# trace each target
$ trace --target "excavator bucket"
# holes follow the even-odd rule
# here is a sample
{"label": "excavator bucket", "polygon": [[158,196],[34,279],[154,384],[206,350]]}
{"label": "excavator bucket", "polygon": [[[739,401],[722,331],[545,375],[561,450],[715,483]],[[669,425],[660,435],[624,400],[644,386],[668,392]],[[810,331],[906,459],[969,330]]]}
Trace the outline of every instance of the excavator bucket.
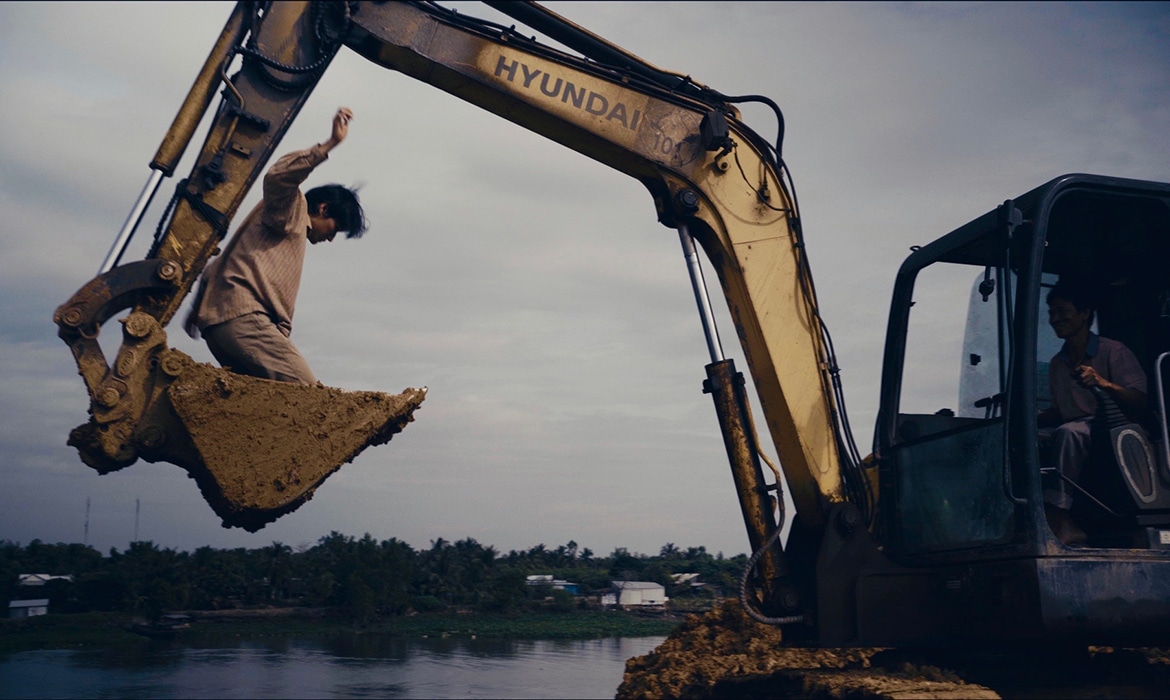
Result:
{"label": "excavator bucket", "polygon": [[405,427],[425,397],[425,390],[409,389],[398,395],[303,385],[247,377],[204,364],[193,365],[166,390],[175,413],[187,432],[204,474],[195,476],[206,498],[226,524],[254,531],[304,503],[326,478],[369,446],[383,444]]}
{"label": "excavator bucket", "polygon": [[[406,389],[402,394],[347,390],[258,379],[197,362],[174,350],[163,364],[173,379],[157,396],[134,435],[135,455],[151,462],[166,461],[182,466],[197,482],[204,497],[227,527],[240,527],[253,533],[310,499],[318,485],[369,446],[386,443],[413,420],[413,413],[425,399],[426,389]],[[102,429],[92,420],[74,431],[70,439],[86,463],[103,473],[126,465],[108,465],[86,458]]]}

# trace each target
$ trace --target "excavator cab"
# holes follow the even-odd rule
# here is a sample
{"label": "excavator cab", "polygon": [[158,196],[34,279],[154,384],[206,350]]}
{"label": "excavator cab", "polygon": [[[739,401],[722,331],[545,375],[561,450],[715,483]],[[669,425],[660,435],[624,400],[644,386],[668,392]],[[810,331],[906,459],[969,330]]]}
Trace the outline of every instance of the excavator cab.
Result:
{"label": "excavator cab", "polygon": [[[941,582],[940,617],[963,625],[967,635],[1019,638],[1153,640],[1170,619],[1170,474],[1167,390],[1170,368],[1170,185],[1085,175],[1067,175],[1011,200],[933,243],[914,250],[897,275],[887,336],[880,411],[875,439],[882,499],[877,534],[887,557],[911,570],[930,571]],[[1093,421],[1091,464],[1069,489],[1075,494],[1073,515],[1089,537],[1082,546],[1062,545],[1046,521],[1042,493],[1062,476],[1051,466],[1038,432],[1036,415],[1050,404],[1048,362],[1061,346],[1048,323],[1046,295],[1061,275],[1092,280],[1101,291],[1095,326],[1100,335],[1121,341],[1135,353],[1149,378],[1150,413],[1142,423],[1101,415]]]}

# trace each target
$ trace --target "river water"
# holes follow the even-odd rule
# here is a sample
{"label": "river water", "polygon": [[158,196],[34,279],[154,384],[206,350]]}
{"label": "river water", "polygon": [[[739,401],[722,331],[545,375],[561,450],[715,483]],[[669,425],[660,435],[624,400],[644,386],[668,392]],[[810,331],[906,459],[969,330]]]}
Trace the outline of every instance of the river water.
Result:
{"label": "river water", "polygon": [[625,660],[646,653],[662,642],[664,637],[611,638],[590,640],[411,639],[372,634],[349,634],[319,639],[295,638],[225,639],[196,646],[179,641],[145,640],[139,645],[114,649],[29,651],[0,656],[0,698],[366,698],[612,698],[622,678]]}

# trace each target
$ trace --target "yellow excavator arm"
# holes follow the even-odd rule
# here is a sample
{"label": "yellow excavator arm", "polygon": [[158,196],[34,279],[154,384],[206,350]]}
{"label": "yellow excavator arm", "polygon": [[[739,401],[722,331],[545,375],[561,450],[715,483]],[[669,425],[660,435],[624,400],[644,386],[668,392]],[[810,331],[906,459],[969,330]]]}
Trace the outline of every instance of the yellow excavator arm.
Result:
{"label": "yellow excavator arm", "polygon": [[[631,176],[648,188],[662,224],[677,229],[688,260],[712,360],[707,388],[735,414],[735,368],[727,364],[712,320],[693,241],[697,241],[719,277],[794,502],[804,527],[818,529],[829,504],[846,500],[851,475],[842,468],[853,460],[843,439],[834,362],[817,307],[794,200],[784,174],[780,140],[771,144],[743,123],[734,103],[756,98],[729,98],[682,75],[662,71],[542,7],[526,3],[489,3],[584,55],[561,52],[505,28],[427,3],[280,2],[237,5],[152,164],[154,173],[134,211],[143,210],[164,175],[172,173],[202,115],[221,89],[216,118],[190,175],[180,182],[146,261],[117,266],[125,240],[137,224],[133,213],[99,276],[58,309],[56,320],[90,392],[92,420],[71,437],[86,462],[106,472],[140,458],[175,462],[192,472],[225,522],[255,528],[300,504],[326,476],[370,443],[384,441],[403,426],[423,398],[417,389],[395,397],[371,392],[357,395],[321,387],[295,387],[242,377],[198,363],[167,347],[163,330],[228,231],[228,224],[335,53],[344,45],[380,65],[410,75]],[[735,477],[754,550],[762,548],[778,529],[756,459],[755,430],[740,399],[739,419],[720,421],[734,462],[737,451],[748,466]],[[256,422],[275,411],[287,420],[272,429],[284,447],[262,479],[251,476],[260,446],[254,435],[237,436],[225,455],[207,427],[234,401],[231,423],[250,410]],[[122,347],[111,368],[95,343],[100,324],[128,307]],[[339,449],[305,453],[305,446],[335,441],[340,432],[353,438]],[[293,454],[303,463],[299,480],[284,467]],[[243,66],[230,77],[227,70],[240,55]],[[240,399],[264,394],[259,404]]]}
{"label": "yellow excavator arm", "polygon": [[[603,66],[542,47],[505,30],[494,33],[457,24],[461,17],[428,12],[406,2],[364,7],[353,16],[347,45],[372,61],[422,80],[641,181],[653,196],[660,220],[669,227],[684,228],[703,248],[716,271],[736,325],[766,417],[797,504],[813,511],[818,499],[841,500],[842,492],[831,396],[826,389],[826,356],[791,199],[765,141],[738,120],[737,110],[713,91],[678,77],[676,89],[654,83],[631,70]],[[528,6],[553,21],[569,23],[546,9]],[[705,136],[704,126],[719,120],[725,127]],[[652,67],[626,54],[635,65]]]}

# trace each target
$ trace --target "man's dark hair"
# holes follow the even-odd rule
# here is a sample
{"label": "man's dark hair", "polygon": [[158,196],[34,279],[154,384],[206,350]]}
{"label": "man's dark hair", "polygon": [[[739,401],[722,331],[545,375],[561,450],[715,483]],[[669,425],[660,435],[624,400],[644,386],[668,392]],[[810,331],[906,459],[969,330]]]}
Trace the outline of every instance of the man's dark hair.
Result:
{"label": "man's dark hair", "polygon": [[[1060,299],[1070,302],[1079,312],[1090,311],[1095,312],[1098,302],[1095,286],[1087,279],[1071,276],[1062,276],[1046,296],[1046,303],[1051,306],[1053,299]],[[1092,323],[1094,313],[1089,316],[1089,323]]]}
{"label": "man's dark hair", "polygon": [[359,238],[366,230],[366,220],[355,190],[335,183],[316,187],[306,192],[305,195],[310,212],[316,211],[321,202],[326,205],[329,218],[333,219],[336,223],[338,231],[344,231],[347,238]]}

